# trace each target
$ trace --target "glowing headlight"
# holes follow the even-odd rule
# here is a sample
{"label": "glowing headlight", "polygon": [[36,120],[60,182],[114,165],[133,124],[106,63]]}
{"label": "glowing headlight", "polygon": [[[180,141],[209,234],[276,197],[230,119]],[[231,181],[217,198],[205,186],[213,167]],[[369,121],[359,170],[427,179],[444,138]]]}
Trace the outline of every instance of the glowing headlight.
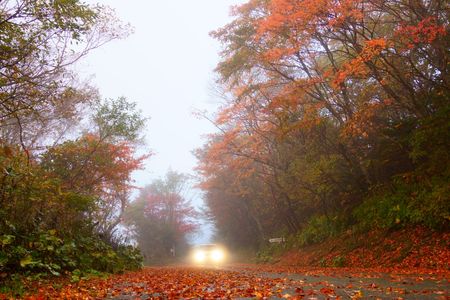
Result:
{"label": "glowing headlight", "polygon": [[204,251],[199,250],[194,253],[194,260],[197,262],[202,262],[206,259],[206,255]]}
{"label": "glowing headlight", "polygon": [[225,256],[223,251],[219,249],[216,249],[212,251],[211,256],[212,260],[216,262],[222,261],[224,259],[224,255]]}

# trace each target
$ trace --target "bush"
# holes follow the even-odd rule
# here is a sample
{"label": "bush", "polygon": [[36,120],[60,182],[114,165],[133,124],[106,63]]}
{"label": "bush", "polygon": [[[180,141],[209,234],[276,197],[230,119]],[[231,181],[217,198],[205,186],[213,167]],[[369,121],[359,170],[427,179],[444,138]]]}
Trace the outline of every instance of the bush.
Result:
{"label": "bush", "polygon": [[346,260],[344,256],[338,255],[339,256],[335,256],[332,260],[332,266],[335,267],[342,267],[346,265]]}
{"label": "bush", "polygon": [[268,262],[272,262],[275,256],[280,255],[288,248],[290,248],[284,243],[269,243],[263,247],[257,252],[256,257],[256,262],[264,263]]}
{"label": "bush", "polygon": [[411,134],[410,143],[411,148],[410,157],[415,163],[422,174],[434,174],[432,175],[448,174],[450,166],[450,151],[450,106],[447,101],[447,105],[437,111],[431,116],[420,121],[417,127]]}
{"label": "bush", "polygon": [[116,251],[98,238],[92,237],[85,237],[74,240],[68,240],[64,241],[61,237],[58,237],[55,230],[50,231],[23,238],[12,235],[4,235],[0,236],[0,271],[12,274],[16,272],[27,275],[34,274],[60,276],[62,272],[70,272],[76,270],[88,270],[102,272],[116,273],[131,269],[137,269],[141,267],[143,259],[138,250],[131,246],[120,245]]}
{"label": "bush", "polygon": [[370,197],[354,210],[353,215],[357,221],[357,229],[364,231],[370,230],[375,228],[380,229],[388,229],[399,228],[411,225],[423,225],[433,229],[440,229],[449,226],[450,214],[450,190],[448,177],[436,177],[426,182],[409,182],[412,180],[400,179],[395,181],[391,189],[383,188]]}
{"label": "bush", "polygon": [[312,244],[319,243],[327,239],[327,238],[335,236],[342,232],[347,226],[347,218],[343,215],[337,215],[330,217],[323,215],[318,215],[311,218],[306,226],[301,230],[297,236],[297,242],[300,246],[304,246]]}
{"label": "bush", "polygon": [[0,185],[0,272],[2,279],[10,282],[17,281],[15,273],[35,278],[64,275],[79,270],[90,273],[101,272],[121,272],[125,270],[139,268],[142,264],[142,257],[138,250],[130,246],[120,245],[113,247],[102,240],[95,231],[90,215],[94,212],[93,197],[66,189],[52,173],[47,172],[35,161],[28,162],[25,154],[19,149],[5,146],[0,148],[0,169],[4,171]]}

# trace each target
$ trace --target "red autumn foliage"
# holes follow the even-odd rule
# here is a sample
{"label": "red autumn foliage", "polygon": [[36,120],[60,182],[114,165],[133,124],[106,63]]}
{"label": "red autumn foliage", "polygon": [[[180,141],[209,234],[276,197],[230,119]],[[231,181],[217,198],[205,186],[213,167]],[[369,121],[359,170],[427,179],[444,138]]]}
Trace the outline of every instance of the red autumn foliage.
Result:
{"label": "red autumn foliage", "polygon": [[164,222],[169,222],[174,228],[176,234],[182,237],[189,233],[195,232],[198,228],[198,224],[189,219],[195,218],[198,214],[193,206],[190,205],[190,202],[183,198],[183,196],[175,193],[159,194],[156,193],[152,194],[145,195],[145,202],[144,215],[148,218]]}

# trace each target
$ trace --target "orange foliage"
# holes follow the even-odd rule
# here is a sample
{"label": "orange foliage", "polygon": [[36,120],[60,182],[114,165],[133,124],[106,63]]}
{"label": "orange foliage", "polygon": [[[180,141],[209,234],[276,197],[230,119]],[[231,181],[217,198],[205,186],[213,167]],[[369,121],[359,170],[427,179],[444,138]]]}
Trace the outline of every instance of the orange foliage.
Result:
{"label": "orange foliage", "polygon": [[377,123],[375,119],[382,105],[378,103],[370,103],[353,115],[351,119],[347,122],[345,127],[342,132],[342,135],[357,136],[366,138],[369,136],[369,132],[371,132],[377,128]]}
{"label": "orange foliage", "polygon": [[338,88],[348,77],[365,78],[369,74],[369,70],[365,64],[367,62],[374,59],[378,55],[387,47],[387,41],[382,38],[366,41],[366,42],[360,54],[355,58],[345,63],[337,73],[335,74],[333,82],[333,87]]}
{"label": "orange foliage", "polygon": [[76,141],[72,142],[67,142],[59,146],[50,149],[44,161],[51,170],[56,173],[63,174],[60,177],[66,180],[62,183],[69,188],[76,186],[83,189],[87,188],[100,195],[108,194],[112,191],[124,190],[132,188],[131,181],[131,173],[143,167],[143,163],[151,154],[135,157],[135,147],[128,142],[124,141],[115,143],[110,143],[100,140],[96,135],[88,134]]}
{"label": "orange foliage", "polygon": [[407,48],[412,48],[416,45],[420,43],[425,43],[430,44],[434,42],[437,38],[445,37],[446,33],[446,29],[444,25],[438,25],[435,17],[427,17],[416,24],[418,25],[400,25],[396,32],[397,37],[404,43],[405,43]]}

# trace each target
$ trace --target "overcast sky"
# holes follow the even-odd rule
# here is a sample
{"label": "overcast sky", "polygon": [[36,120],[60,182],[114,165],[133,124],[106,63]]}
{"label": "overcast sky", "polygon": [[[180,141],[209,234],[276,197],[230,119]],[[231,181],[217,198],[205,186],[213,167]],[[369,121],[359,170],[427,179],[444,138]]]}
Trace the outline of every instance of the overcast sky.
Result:
{"label": "overcast sky", "polygon": [[[88,3],[100,3],[115,9],[118,16],[124,23],[130,23],[136,32],[126,39],[112,42],[94,51],[80,64],[79,69],[84,77],[92,76],[92,85],[97,86],[103,98],[116,98],[122,95],[137,103],[144,115],[150,118],[145,132],[147,145],[155,154],[147,163],[144,171],[137,172],[134,176],[138,186],[144,186],[156,178],[164,176],[169,168],[175,171],[192,174],[196,161],[192,153],[194,149],[200,147],[203,143],[202,135],[213,132],[213,126],[206,121],[197,119],[192,113],[195,109],[214,111],[220,101],[211,90],[214,80],[213,70],[218,61],[219,44],[209,36],[209,32],[226,24],[232,19],[229,15],[230,7],[244,1],[240,0],[168,0],[164,1],[144,0],[89,0]],[[197,204],[200,199],[194,199]]]}

